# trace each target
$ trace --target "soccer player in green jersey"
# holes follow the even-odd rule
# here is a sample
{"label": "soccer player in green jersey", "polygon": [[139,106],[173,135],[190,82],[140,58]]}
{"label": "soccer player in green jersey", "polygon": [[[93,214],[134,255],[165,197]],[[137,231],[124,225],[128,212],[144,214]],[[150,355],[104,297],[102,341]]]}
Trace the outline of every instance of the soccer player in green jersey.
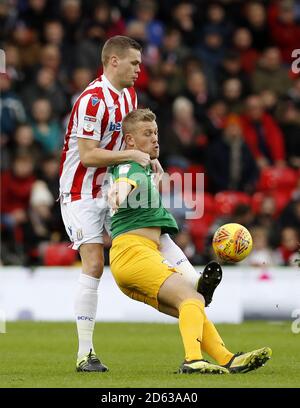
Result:
{"label": "soccer player in green jersey", "polygon": [[[267,347],[247,353],[232,354],[225,346],[213,323],[208,320],[204,311],[205,297],[190,284],[179,272],[176,268],[167,261],[160,251],[160,235],[167,233],[173,234],[178,231],[177,223],[171,214],[163,207],[150,166],[144,167],[133,161],[111,167],[113,182],[109,195],[109,201],[113,212],[111,230],[113,240],[110,252],[110,264],[113,275],[119,287],[126,295],[135,300],[149,304],[161,312],[178,318],[180,331],[185,351],[185,359],[179,370],[180,373],[204,373],[225,374],[231,372],[246,372],[262,366],[271,356],[271,350]],[[125,138],[126,148],[139,150],[149,154],[151,159],[157,158],[159,154],[158,132],[155,116],[149,109],[138,109],[129,113],[123,120],[123,134]],[[216,360],[218,364],[213,364],[204,360],[202,354],[203,350]]]}

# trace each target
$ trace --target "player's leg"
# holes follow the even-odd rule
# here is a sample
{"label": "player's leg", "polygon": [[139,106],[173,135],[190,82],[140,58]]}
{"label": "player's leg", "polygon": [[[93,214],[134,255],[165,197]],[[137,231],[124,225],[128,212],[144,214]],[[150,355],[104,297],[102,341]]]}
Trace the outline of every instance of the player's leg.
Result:
{"label": "player's leg", "polygon": [[160,287],[157,297],[160,311],[162,309],[160,305],[165,305],[165,308],[169,307],[174,309],[178,312],[179,326],[185,350],[185,360],[179,372],[186,373],[200,372],[205,373],[219,373],[217,374],[227,373],[221,367],[207,362],[203,360],[201,348],[203,333],[204,322],[206,318],[204,307],[204,297],[200,294],[187,283],[182,276],[177,273],[170,275]]}
{"label": "player's leg", "polygon": [[79,278],[77,291],[75,301],[75,313],[78,337],[78,363],[77,367],[78,371],[107,371],[106,367],[100,363],[96,364],[92,364],[93,358],[95,362],[95,351],[93,343],[93,335],[96,317],[98,301],[98,288],[103,270],[103,245],[96,243],[88,243],[80,246],[79,251],[82,262],[82,272]]}
{"label": "player's leg", "polygon": [[[201,350],[207,353],[211,357],[220,365],[226,367],[230,373],[245,373],[263,366],[270,358],[272,354],[272,350],[268,347],[266,347],[245,353],[238,353],[234,354],[228,350],[213,323],[205,317],[202,337]],[[173,307],[166,305],[161,302],[159,305],[159,310],[163,313],[171,316],[177,318],[179,317],[178,311]]]}
{"label": "player's leg", "polygon": [[179,325],[185,347],[186,359],[192,365],[188,366],[186,363],[181,372],[224,373],[228,372],[221,367],[203,361],[201,351],[199,340],[202,336],[202,330],[204,318],[204,298],[188,283],[176,271],[173,267],[169,265],[157,249],[156,244],[145,238],[132,235],[126,235],[114,239],[110,254],[111,269],[114,277],[118,285],[124,293],[132,299],[146,303],[154,307],[159,310],[159,303],[162,302],[176,309],[179,316]]}
{"label": "player's leg", "polygon": [[176,269],[185,279],[188,282],[195,288],[197,288],[199,278],[199,274],[192,265],[184,253],[176,244],[170,237],[169,234],[161,234],[160,239],[159,251]]}
{"label": "player's leg", "polygon": [[201,275],[198,273],[189,261],[184,253],[169,236],[168,234],[162,234],[160,238],[160,244],[159,249],[162,254],[176,269],[184,278],[188,282],[200,293],[205,297],[205,306],[208,306],[211,302],[215,290],[221,281],[222,277],[222,268],[217,262],[213,261],[209,262],[205,267]]}
{"label": "player's leg", "polygon": [[93,344],[93,334],[97,310],[98,298],[98,288],[103,269],[103,221],[105,209],[98,206],[96,200],[92,199],[85,199],[69,203],[62,203],[61,207],[63,219],[66,229],[73,244],[73,249],[78,249],[82,262],[82,269],[78,281],[78,286],[75,301],[75,310],[78,338],[78,344],[77,371],[107,371],[107,367],[102,364],[96,356]]}

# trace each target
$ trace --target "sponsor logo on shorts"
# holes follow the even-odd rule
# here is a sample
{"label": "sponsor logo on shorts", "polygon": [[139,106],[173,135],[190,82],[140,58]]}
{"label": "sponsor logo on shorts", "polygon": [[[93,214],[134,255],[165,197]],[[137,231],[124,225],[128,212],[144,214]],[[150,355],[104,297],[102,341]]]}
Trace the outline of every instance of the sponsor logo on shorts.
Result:
{"label": "sponsor logo on shorts", "polygon": [[177,267],[178,266],[182,263],[187,261],[187,258],[184,258],[180,259],[180,260],[176,262]]}

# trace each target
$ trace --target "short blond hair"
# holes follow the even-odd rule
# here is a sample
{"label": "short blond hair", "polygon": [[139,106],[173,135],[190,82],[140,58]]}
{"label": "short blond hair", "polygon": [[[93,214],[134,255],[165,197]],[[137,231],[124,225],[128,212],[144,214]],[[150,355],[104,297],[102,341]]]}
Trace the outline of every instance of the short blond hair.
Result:
{"label": "short blond hair", "polygon": [[104,45],[102,51],[101,57],[102,63],[104,67],[108,64],[110,57],[114,54],[122,58],[126,55],[129,49],[135,49],[141,51],[142,49],[141,45],[133,39],[125,36],[114,36],[107,40]]}
{"label": "short blond hair", "polygon": [[127,133],[131,133],[135,125],[139,122],[152,122],[156,120],[156,116],[150,109],[146,108],[147,109],[138,109],[134,110],[127,114],[123,120],[122,125],[122,130],[124,137]]}

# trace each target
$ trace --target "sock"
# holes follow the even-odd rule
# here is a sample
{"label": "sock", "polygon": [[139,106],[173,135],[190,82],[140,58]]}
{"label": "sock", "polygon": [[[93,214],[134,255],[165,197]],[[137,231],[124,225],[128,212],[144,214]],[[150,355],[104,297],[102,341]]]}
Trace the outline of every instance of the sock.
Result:
{"label": "sock", "polygon": [[227,350],[223,341],[213,323],[205,317],[203,326],[202,345],[201,343],[202,350],[208,354],[208,355],[216,360],[218,364],[223,365],[227,364],[233,356],[233,353]]}
{"label": "sock", "polygon": [[185,352],[185,361],[199,360],[202,359],[201,347],[202,335],[202,330],[205,316],[204,313],[204,304],[200,300],[196,299],[188,299],[180,304],[179,309],[179,326],[184,346]]}
{"label": "sock", "polygon": [[93,341],[93,334],[94,328],[97,309],[98,295],[97,291],[100,280],[89,276],[81,272],[78,283],[79,283],[78,291],[75,300],[75,312],[77,327],[79,347],[78,352],[78,359],[89,353],[91,348],[94,352]]}
{"label": "sock", "polygon": [[159,249],[161,253],[176,269],[185,279],[186,281],[191,283],[194,288],[197,288],[198,281],[200,276],[196,271],[189,261],[184,253],[175,243],[168,234],[162,234],[160,238],[160,244]]}

